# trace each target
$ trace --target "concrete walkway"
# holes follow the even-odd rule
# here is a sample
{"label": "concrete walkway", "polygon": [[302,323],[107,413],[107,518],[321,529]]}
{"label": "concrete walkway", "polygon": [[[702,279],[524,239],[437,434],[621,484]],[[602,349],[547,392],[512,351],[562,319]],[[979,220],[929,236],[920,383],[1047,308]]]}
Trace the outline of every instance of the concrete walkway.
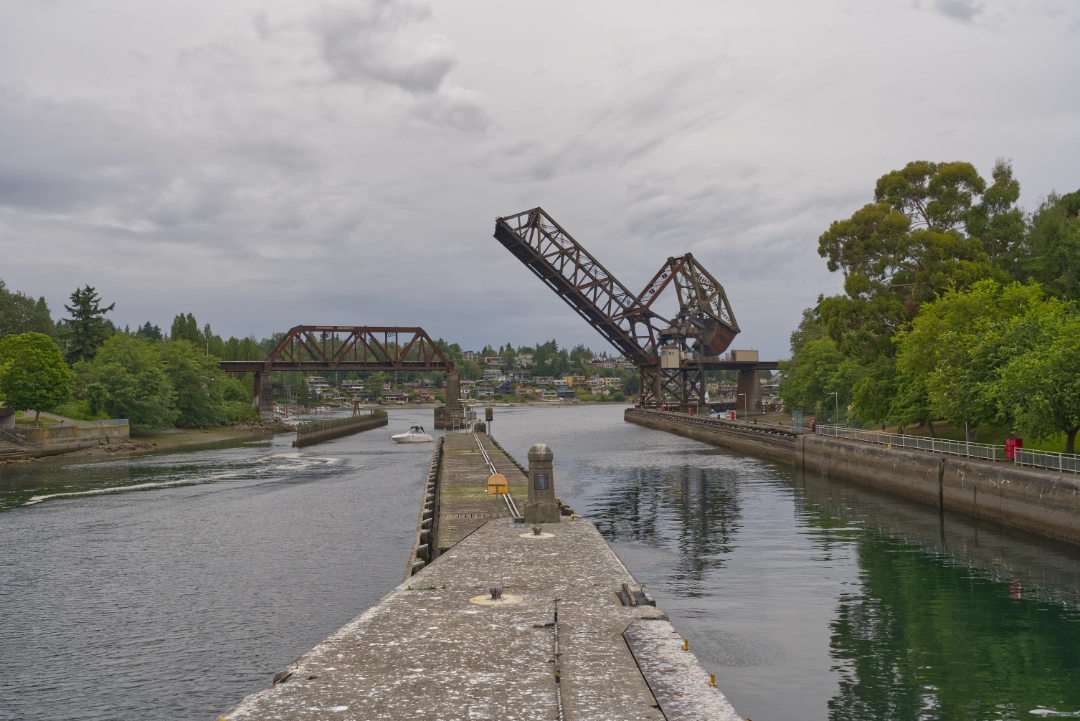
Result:
{"label": "concrete walkway", "polygon": [[[437,545],[440,554],[451,548],[468,535],[492,519],[511,517],[504,502],[500,496],[488,494],[486,483],[490,474],[473,434],[453,433],[445,436],[439,487],[439,501]],[[486,434],[477,434],[496,470],[507,478],[509,492],[519,508],[523,508],[528,495],[526,476],[506,454],[495,446]]]}
{"label": "concrete walkway", "polygon": [[[545,525],[542,538],[507,519],[491,520],[284,671],[278,685],[247,698],[221,718],[232,720],[247,719],[497,719],[529,721],[564,718],[568,721],[708,719],[726,721],[740,719],[672,629],[664,614],[653,606],[623,606],[615,594],[624,582],[634,590],[638,585],[593,526],[583,519]],[[556,683],[553,619],[557,597],[562,717]],[[522,600],[502,605],[477,605],[493,585],[501,585],[505,598]],[[636,633],[623,634],[633,623]]]}

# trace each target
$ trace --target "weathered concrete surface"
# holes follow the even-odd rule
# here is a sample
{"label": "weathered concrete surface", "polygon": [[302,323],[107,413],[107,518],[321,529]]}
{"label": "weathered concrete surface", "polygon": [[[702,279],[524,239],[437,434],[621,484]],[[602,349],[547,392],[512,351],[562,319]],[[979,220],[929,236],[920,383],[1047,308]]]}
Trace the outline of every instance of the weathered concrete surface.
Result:
{"label": "weathered concrete surface", "polygon": [[[561,689],[566,719],[573,721],[609,719],[665,719],[622,634],[637,619],[667,620],[662,612],[651,606],[622,607],[615,594],[622,584],[638,585],[590,522],[579,520],[544,525],[545,538],[521,537],[525,529],[505,518],[489,521],[288,668],[286,680],[246,699],[224,715],[224,719],[489,719],[558,719],[553,653],[553,613],[554,599],[559,599]],[[655,638],[643,653],[662,674],[666,663],[683,680],[682,696],[704,692],[725,715],[678,715],[666,717],[737,719],[691,654]],[[495,584],[524,599],[519,603],[495,607],[480,606],[469,602]],[[669,625],[655,627],[669,634]]]}
{"label": "weathered concrete surface", "polygon": [[[436,550],[436,557],[450,548],[491,519],[511,517],[504,502],[499,496],[487,494],[486,481],[490,474],[473,434],[457,433],[445,436],[438,487]],[[528,496],[527,477],[513,460],[484,433],[478,433],[479,438],[497,471],[507,478],[509,494],[522,509]]]}
{"label": "weathered concrete surface", "polygon": [[29,445],[23,449],[28,456],[39,457],[67,453],[115,441],[123,441],[129,438],[129,424],[117,425],[82,427],[59,424],[45,428],[16,429],[15,434]]}
{"label": "weathered concrete surface", "polygon": [[377,410],[368,416],[356,416],[345,418],[301,423],[297,430],[297,436],[293,443],[293,447],[302,447],[388,425],[388,415],[385,411]]}
{"label": "weathered concrete surface", "polygon": [[667,621],[647,619],[632,622],[623,635],[644,676],[667,719],[711,721],[741,720],[731,705],[715,686],[711,686],[709,675],[701,668],[692,652],[684,648],[684,640]]}
{"label": "weathered concrete surface", "polygon": [[1060,540],[1080,544],[1080,478],[1067,474],[909,449],[898,449],[872,443],[805,434],[798,438],[796,461],[801,468],[892,492],[918,501]]}
{"label": "weathered concrete surface", "polygon": [[777,427],[694,416],[681,413],[656,411],[633,408],[628,408],[624,413],[624,420],[647,427],[673,433],[704,442],[788,463],[795,463],[795,440],[798,434]]}

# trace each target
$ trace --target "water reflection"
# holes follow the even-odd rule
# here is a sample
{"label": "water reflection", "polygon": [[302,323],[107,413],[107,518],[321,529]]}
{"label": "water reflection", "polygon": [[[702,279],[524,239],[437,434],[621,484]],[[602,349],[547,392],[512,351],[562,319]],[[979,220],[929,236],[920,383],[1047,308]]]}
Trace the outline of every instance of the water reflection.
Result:
{"label": "water reflection", "polygon": [[[689,465],[665,469],[639,469],[602,500],[594,503],[590,509],[590,518],[609,541],[638,542],[651,546],[677,549],[678,560],[671,572],[671,579],[683,583],[703,581],[709,572],[723,567],[726,554],[731,553],[740,525],[739,499],[736,479],[731,475]],[[689,593],[699,593],[700,589],[690,589]]]}
{"label": "water reflection", "polygon": [[865,529],[851,540],[856,548],[861,592],[840,595],[831,629],[830,653],[839,677],[839,690],[828,704],[831,721],[863,719],[1017,719],[1040,715],[1072,715],[1080,711],[1080,554],[1077,549],[909,503],[884,494],[811,475],[801,478],[804,518],[812,527],[859,524]]}

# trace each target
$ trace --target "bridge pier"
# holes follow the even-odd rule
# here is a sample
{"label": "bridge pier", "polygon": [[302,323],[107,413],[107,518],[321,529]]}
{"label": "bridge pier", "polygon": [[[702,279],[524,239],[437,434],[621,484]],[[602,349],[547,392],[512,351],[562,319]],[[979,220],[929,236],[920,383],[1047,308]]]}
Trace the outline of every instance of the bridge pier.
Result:
{"label": "bridge pier", "polygon": [[761,389],[757,368],[739,369],[737,382],[736,409],[740,416],[754,416],[762,414]]}
{"label": "bridge pier", "polygon": [[253,398],[252,405],[259,408],[261,419],[273,419],[273,409],[274,411],[272,389],[271,372],[266,370],[254,372],[253,389]]}

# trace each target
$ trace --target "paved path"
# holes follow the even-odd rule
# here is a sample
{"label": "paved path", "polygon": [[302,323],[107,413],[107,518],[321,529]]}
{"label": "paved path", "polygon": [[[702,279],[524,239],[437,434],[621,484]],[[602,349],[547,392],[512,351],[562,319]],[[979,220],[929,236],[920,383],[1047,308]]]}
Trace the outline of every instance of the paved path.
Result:
{"label": "paved path", "polygon": [[[622,633],[635,621],[645,625],[648,660],[668,687],[668,701],[675,705],[695,693],[697,704],[667,719],[739,719],[690,652],[685,652],[662,611],[649,606],[623,607],[615,594],[624,582],[636,588],[636,582],[589,521],[580,520],[544,525],[545,538],[521,537],[522,527],[505,519],[490,521],[288,668],[286,681],[247,699],[226,714],[223,719],[425,719],[497,719],[529,721],[559,718],[553,658],[554,636],[553,622],[554,598],[559,598],[561,690],[566,721],[621,719],[661,721],[665,718]],[[496,584],[522,601],[507,606],[482,606],[469,601]]]}
{"label": "paved path", "polygon": [[[445,436],[440,480],[437,542],[439,553],[445,552],[488,521],[497,518],[510,518],[510,513],[501,497],[487,494],[487,482],[490,472],[472,434],[452,433]],[[497,471],[508,478],[510,495],[522,510],[528,495],[527,477],[505,453],[497,448],[486,434],[477,434]]]}
{"label": "paved path", "polygon": [[[442,451],[438,514],[438,557],[373,606],[279,674],[275,686],[247,698],[221,718],[229,720],[374,719],[432,721],[464,719],[599,721],[736,721],[740,718],[682,642],[662,611],[634,596],[642,605],[623,605],[619,591],[642,589],[589,521],[568,519],[538,527],[543,533],[513,522],[502,499],[486,494],[488,469],[472,435],[448,433]],[[511,494],[521,509],[527,498],[526,474],[484,434],[478,435],[494,465],[509,481]],[[500,587],[506,603],[491,606],[489,588]]]}

